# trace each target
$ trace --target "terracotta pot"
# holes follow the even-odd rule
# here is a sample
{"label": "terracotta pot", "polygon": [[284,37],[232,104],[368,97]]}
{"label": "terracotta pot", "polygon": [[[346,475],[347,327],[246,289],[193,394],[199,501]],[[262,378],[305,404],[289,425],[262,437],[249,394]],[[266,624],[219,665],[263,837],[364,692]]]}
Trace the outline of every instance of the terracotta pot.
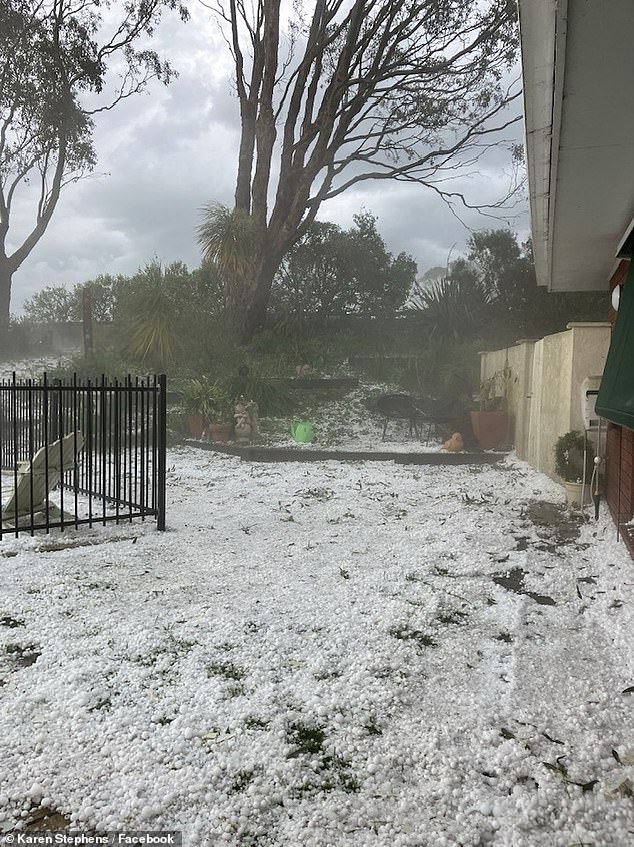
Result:
{"label": "terracotta pot", "polygon": [[480,447],[484,450],[496,449],[506,445],[508,440],[508,416],[506,412],[502,411],[471,411],[471,424],[474,435]]}
{"label": "terracotta pot", "polygon": [[207,433],[209,441],[214,442],[224,442],[228,441],[232,433],[232,425],[229,423],[210,423],[207,428]]}
{"label": "terracotta pot", "polygon": [[206,421],[204,416],[200,413],[191,414],[187,419],[187,428],[190,435],[194,438],[200,439],[206,428]]}

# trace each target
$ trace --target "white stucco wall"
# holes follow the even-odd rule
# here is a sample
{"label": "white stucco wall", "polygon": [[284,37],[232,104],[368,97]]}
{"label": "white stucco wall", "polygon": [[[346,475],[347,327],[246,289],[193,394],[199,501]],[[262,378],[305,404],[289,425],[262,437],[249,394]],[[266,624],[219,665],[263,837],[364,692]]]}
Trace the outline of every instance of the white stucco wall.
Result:
{"label": "white stucco wall", "polygon": [[536,341],[523,341],[509,348],[481,353],[481,376],[484,381],[508,365],[510,376],[508,383],[508,410],[511,422],[510,430],[518,457],[528,461],[532,466],[554,478],[554,444],[559,436],[573,429],[583,430],[581,397],[583,381],[589,376],[597,376],[602,373],[610,342],[610,325],[606,322],[569,324],[567,330]]}

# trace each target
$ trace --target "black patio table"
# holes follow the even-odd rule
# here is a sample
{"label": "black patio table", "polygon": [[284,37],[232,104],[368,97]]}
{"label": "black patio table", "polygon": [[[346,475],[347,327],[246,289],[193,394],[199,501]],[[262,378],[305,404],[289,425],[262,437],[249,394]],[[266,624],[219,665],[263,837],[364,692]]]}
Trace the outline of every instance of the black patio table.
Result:
{"label": "black patio table", "polygon": [[411,436],[413,431],[419,437],[418,423],[421,421],[422,413],[415,398],[409,395],[403,394],[390,394],[379,397],[376,402],[376,406],[378,410],[384,417],[382,440],[385,440],[388,423],[390,419],[404,419],[409,421],[409,431]]}
{"label": "black patio table", "polygon": [[384,417],[382,440],[385,440],[389,420],[403,419],[409,421],[409,427],[410,437],[414,432],[417,437],[421,437],[420,428],[423,424],[427,425],[426,443],[428,444],[432,428],[452,426],[459,423],[462,417],[453,410],[453,401],[427,397],[418,398],[407,394],[387,394],[379,397],[376,402],[376,408]]}

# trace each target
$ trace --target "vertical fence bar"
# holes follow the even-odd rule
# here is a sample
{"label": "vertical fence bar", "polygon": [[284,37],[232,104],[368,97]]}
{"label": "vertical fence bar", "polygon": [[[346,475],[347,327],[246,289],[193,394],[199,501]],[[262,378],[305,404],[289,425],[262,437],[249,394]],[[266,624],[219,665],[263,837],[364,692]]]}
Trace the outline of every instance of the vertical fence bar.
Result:
{"label": "vertical fence bar", "polygon": [[115,503],[115,507],[116,523],[119,523],[120,515],[121,483],[120,446],[120,407],[119,384],[115,378],[114,385],[114,415],[115,425],[113,454],[111,460],[111,472],[114,471]]}
{"label": "vertical fence bar", "polygon": [[64,454],[63,439],[66,433],[64,425],[64,405],[60,387],[60,396],[58,406],[57,425],[59,465],[60,485],[60,513],[61,531],[65,531],[65,510],[64,493],[65,489],[64,480],[66,469],[64,466]]}
{"label": "vertical fence bar", "polygon": [[[72,403],[72,418],[73,444],[74,463],[73,468],[74,510],[75,518],[75,530],[79,525],[79,504],[78,499],[79,477],[81,467],[78,434],[81,430],[79,429],[78,410],[77,376],[75,372],[73,379],[71,391]],[[81,454],[83,457],[83,450]]]}
{"label": "vertical fence bar", "polygon": [[106,489],[107,485],[106,481],[107,473],[107,420],[106,379],[103,373],[101,379],[100,402],[100,438],[101,460],[100,464],[101,468],[101,483],[99,495],[101,496],[102,504],[102,524],[105,525],[106,521],[106,497],[107,493]]}
{"label": "vertical fence bar", "polygon": [[127,495],[129,511],[129,520],[132,521],[133,489],[133,436],[132,391],[132,379],[130,374],[127,378],[127,399],[128,425],[127,429],[128,433],[128,461],[127,470],[128,480]]}
{"label": "vertical fence bar", "polygon": [[152,511],[156,513],[157,507],[157,427],[158,393],[159,390],[157,376],[154,374],[151,390],[150,440],[151,444],[149,449],[150,453],[150,507]]}
{"label": "vertical fence bar", "polygon": [[28,439],[29,479],[29,500],[30,506],[29,513],[30,521],[29,528],[31,537],[34,535],[34,483],[33,466],[34,444],[33,419],[33,394],[32,387],[33,383],[30,378],[27,382],[28,391],[27,392],[27,411]]}
{"label": "vertical fence bar", "polygon": [[128,480],[127,476],[128,470],[128,443],[130,435],[128,425],[129,388],[128,386],[129,378],[127,377],[123,380],[121,400],[122,404],[121,414],[122,418],[121,452],[122,464],[121,470],[122,478],[122,501],[124,505],[128,502],[127,491],[127,486]]}
{"label": "vertical fence bar", "polygon": [[2,379],[0,392],[1,396],[0,421],[0,427],[2,438],[2,445],[0,449],[0,465],[5,469],[9,468],[8,456],[9,454],[9,424],[10,418],[7,409],[7,400],[9,397],[7,390],[7,381]]}
{"label": "vertical fence bar", "polygon": [[20,433],[21,439],[19,459],[26,461],[28,454],[28,436],[29,432],[27,427],[28,419],[27,407],[28,401],[28,394],[23,391],[18,393],[18,396],[21,397],[20,422],[21,426]]}
{"label": "vertical fence bar", "polygon": [[93,524],[92,493],[93,489],[92,480],[92,463],[93,439],[92,416],[92,402],[91,381],[87,380],[86,403],[86,444],[87,458],[86,463],[87,473],[86,478],[88,494],[89,525],[92,529]]}
{"label": "vertical fence bar", "polygon": [[165,374],[160,374],[159,380],[157,443],[157,515],[157,529],[164,532],[166,525],[166,457],[167,435],[167,378]]}
{"label": "vertical fence bar", "polygon": [[145,520],[145,444],[146,440],[145,419],[145,402],[146,398],[145,387],[145,381],[141,378],[140,385],[141,390],[139,394],[140,402],[140,460],[139,483],[139,497],[138,499],[142,516],[142,520]]}
{"label": "vertical fence bar", "polygon": [[112,498],[113,468],[113,450],[112,446],[113,440],[113,400],[116,395],[112,389],[112,383],[109,383],[107,391],[108,401],[107,434],[107,441],[108,441],[106,454],[107,458],[106,468],[107,470],[107,481],[106,494],[108,498]]}
{"label": "vertical fence bar", "polygon": [[49,433],[49,404],[48,381],[47,373],[45,372],[42,379],[43,399],[43,427],[44,449],[44,478],[45,500],[45,513],[46,533],[49,534],[50,512],[50,508],[48,495],[49,489],[49,453],[48,449]]}
{"label": "vertical fence bar", "polygon": [[150,443],[151,439],[150,422],[150,380],[148,376],[144,382],[144,411],[145,415],[144,420],[145,441],[144,448],[144,473],[142,477],[144,503],[143,508],[144,513],[143,520],[151,507],[151,503],[149,502],[150,492],[149,477],[150,479]]}
{"label": "vertical fence bar", "polygon": [[14,489],[16,496],[14,496],[14,519],[15,535],[17,539],[19,533],[18,520],[18,500],[17,496],[18,486],[18,403],[17,399],[18,395],[16,381],[16,373],[13,371],[12,380],[12,391],[13,431],[13,440],[14,448],[13,455]]}
{"label": "vertical fence bar", "polygon": [[145,401],[144,380],[142,379],[139,393],[140,401],[140,462],[139,485],[140,491],[138,499],[139,504],[142,515],[142,520],[145,520],[145,426]]}
{"label": "vertical fence bar", "polygon": [[133,500],[135,504],[138,503],[139,459],[139,387],[139,380],[137,376],[135,379],[135,386],[134,399],[135,403],[134,414],[134,494]]}

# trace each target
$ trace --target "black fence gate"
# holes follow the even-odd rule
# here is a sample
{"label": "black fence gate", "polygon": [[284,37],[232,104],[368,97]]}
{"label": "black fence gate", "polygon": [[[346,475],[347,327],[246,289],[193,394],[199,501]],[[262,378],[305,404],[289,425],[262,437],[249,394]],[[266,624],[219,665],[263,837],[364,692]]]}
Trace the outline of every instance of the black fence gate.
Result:
{"label": "black fence gate", "polygon": [[167,387],[165,375],[144,379],[108,380],[104,377],[80,382],[76,376],[67,381],[49,381],[45,373],[40,383],[30,380],[18,381],[14,373],[12,380],[0,381],[0,466],[2,470],[2,498],[0,502],[0,539],[7,534],[74,527],[155,517],[160,531],[165,529],[166,418]]}

